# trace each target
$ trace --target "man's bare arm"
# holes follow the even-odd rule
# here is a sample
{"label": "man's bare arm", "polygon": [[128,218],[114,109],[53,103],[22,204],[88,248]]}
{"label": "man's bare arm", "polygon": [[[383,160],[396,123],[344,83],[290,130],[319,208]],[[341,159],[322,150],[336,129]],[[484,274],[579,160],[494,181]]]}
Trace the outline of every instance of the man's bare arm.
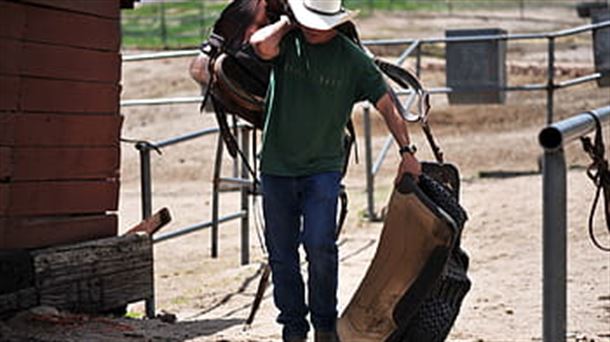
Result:
{"label": "man's bare arm", "polygon": [[[401,116],[391,99],[389,94],[385,94],[382,98],[378,100],[375,106],[380,112],[384,119],[389,129],[400,147],[405,146],[410,144],[410,140],[407,127],[407,122]],[[421,173],[421,166],[413,154],[407,152],[402,154],[402,158],[397,177],[396,178],[396,184],[405,172],[418,177]]]}
{"label": "man's bare arm", "polygon": [[250,39],[250,43],[259,57],[265,60],[270,60],[278,56],[280,51],[279,46],[281,41],[285,34],[289,32],[293,27],[288,16],[283,16],[276,22],[266,26],[256,31]]}

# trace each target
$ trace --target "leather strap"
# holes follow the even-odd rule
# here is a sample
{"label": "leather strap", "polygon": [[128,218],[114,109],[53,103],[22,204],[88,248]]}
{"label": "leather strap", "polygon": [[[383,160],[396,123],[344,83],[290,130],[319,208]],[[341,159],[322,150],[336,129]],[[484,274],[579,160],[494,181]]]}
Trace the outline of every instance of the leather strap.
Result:
{"label": "leather strap", "polygon": [[581,137],[581,141],[584,151],[588,154],[592,161],[587,170],[587,175],[596,186],[596,190],[588,221],[588,228],[590,237],[594,245],[602,251],[610,252],[610,247],[604,246],[597,240],[594,231],[594,222],[595,214],[600,197],[604,198],[604,204],[606,224],[606,229],[610,235],[610,172],[608,162],[605,158],[605,146],[603,140],[603,134],[601,122],[598,117],[591,112],[587,113],[595,120],[596,127],[594,141],[589,137]]}

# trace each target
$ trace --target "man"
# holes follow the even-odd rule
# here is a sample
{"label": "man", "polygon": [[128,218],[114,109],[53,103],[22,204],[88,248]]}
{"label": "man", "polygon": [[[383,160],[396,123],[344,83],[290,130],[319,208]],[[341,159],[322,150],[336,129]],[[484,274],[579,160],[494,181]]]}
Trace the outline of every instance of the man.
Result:
{"label": "man", "polygon": [[[407,173],[417,176],[421,173],[421,166],[414,156],[405,122],[392,103],[383,77],[370,58],[357,46],[334,28],[350,19],[350,12],[342,8],[340,0],[287,0],[296,22],[292,23],[287,16],[255,32],[249,41],[260,58],[270,61],[273,66],[267,97],[261,157],[261,172],[264,214],[266,225],[266,240],[273,277],[275,303],[280,312],[278,322],[283,324],[283,341],[305,341],[309,328],[306,316],[309,311],[315,331],[315,341],[336,341],[338,257],[336,241],[336,224],[337,202],[345,154],[343,142],[345,125],[348,121],[354,103],[367,100],[374,104],[383,116],[387,125],[401,148],[402,159],[396,179]],[[306,252],[308,263],[308,300],[306,305],[298,249],[301,242]]]}

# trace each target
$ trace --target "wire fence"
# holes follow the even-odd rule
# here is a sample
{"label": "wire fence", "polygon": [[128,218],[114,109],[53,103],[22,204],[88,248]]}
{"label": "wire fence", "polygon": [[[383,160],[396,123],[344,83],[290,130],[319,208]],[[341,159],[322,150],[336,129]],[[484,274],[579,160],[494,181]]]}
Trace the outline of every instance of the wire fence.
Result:
{"label": "wire fence", "polygon": [[[129,48],[162,49],[172,49],[198,46],[207,35],[212,25],[228,1],[224,0],[149,0],[138,4],[134,10],[123,11],[121,21],[124,47]],[[543,7],[547,10],[576,8],[579,1],[575,0],[426,0],[344,0],[344,5],[348,8],[360,11],[360,16],[367,16],[376,11],[430,11],[455,15],[471,14],[475,11],[500,11],[512,13],[522,19],[527,19],[529,15]]]}
{"label": "wire fence", "polygon": [[123,11],[121,20],[123,41],[123,47],[163,49],[169,49],[198,46],[207,34],[211,26],[227,3],[227,1],[217,0],[187,0],[183,1],[163,1],[147,2],[139,5],[132,11]]}

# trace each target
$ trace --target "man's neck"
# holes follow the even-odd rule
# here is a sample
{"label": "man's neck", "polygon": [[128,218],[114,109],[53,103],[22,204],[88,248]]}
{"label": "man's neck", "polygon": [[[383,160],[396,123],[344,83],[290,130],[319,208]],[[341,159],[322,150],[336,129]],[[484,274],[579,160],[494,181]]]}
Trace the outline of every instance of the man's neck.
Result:
{"label": "man's neck", "polygon": [[318,44],[323,44],[328,42],[334,38],[337,34],[337,30],[319,31],[315,31],[304,29],[302,31],[305,38],[308,43],[313,45]]}

